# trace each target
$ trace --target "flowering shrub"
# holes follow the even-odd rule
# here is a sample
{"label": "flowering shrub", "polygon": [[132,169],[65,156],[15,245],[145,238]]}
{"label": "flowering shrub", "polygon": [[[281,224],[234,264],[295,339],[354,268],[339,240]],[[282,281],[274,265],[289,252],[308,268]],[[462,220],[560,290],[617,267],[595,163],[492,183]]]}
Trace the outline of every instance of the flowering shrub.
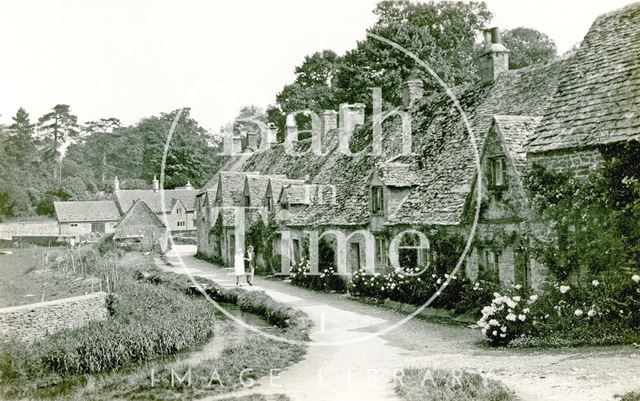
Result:
{"label": "flowering shrub", "polygon": [[482,309],[482,317],[478,322],[486,336],[493,345],[505,345],[517,338],[520,343],[537,343],[533,339],[547,338],[558,344],[611,344],[637,341],[640,337],[640,277],[637,281],[632,274],[610,272],[588,280],[583,283],[556,283],[540,296],[533,295],[529,297],[503,295],[496,293],[490,305]]}
{"label": "flowering shrub", "polygon": [[302,287],[320,291],[329,292],[334,291],[340,293],[346,292],[347,288],[345,280],[339,276],[333,266],[328,266],[320,269],[319,274],[313,275],[309,274],[310,270],[310,265],[308,260],[302,260],[302,261],[292,266],[290,273],[292,284]]}
{"label": "flowering shrub", "polygon": [[423,305],[438,291],[446,280],[451,278],[448,285],[442,290],[429,306],[436,308],[448,308],[460,313],[477,311],[484,301],[490,301],[492,291],[500,285],[482,277],[473,284],[467,279],[445,273],[441,275],[430,271],[422,271],[418,268],[406,268],[400,271],[368,274],[363,268],[353,274],[349,289],[350,294],[355,296],[366,297],[382,300],[388,299],[399,302],[417,305]]}
{"label": "flowering shrub", "polygon": [[483,308],[481,312],[483,317],[478,321],[478,325],[482,327],[483,334],[487,336],[492,345],[502,345],[507,344],[515,338],[522,335],[531,334],[533,327],[533,319],[531,310],[538,299],[537,295],[524,296],[520,295],[502,295],[496,292],[490,305]]}

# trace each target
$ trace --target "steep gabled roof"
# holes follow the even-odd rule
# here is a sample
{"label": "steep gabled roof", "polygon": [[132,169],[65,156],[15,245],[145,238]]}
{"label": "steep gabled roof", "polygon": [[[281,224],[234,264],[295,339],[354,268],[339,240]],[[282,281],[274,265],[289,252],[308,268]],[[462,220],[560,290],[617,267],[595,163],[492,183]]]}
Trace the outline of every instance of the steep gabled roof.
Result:
{"label": "steep gabled roof", "polygon": [[537,131],[536,137],[526,146],[529,152],[538,152],[603,144],[632,139],[640,139],[640,3],[635,3],[619,10],[603,15],[596,19],[573,58],[566,72],[560,81],[557,94],[547,111]]}
{"label": "steep gabled roof", "polygon": [[524,174],[526,167],[526,158],[527,154],[523,146],[531,139],[534,134],[535,130],[540,123],[542,117],[520,116],[516,116],[494,115],[494,126],[504,148],[511,158],[518,173]]}
{"label": "steep gabled roof", "polygon": [[76,222],[95,222],[118,221],[120,218],[120,213],[116,204],[114,201],[71,201],[67,202],[54,202],[54,208],[57,219],[59,223]]}
{"label": "steep gabled roof", "polygon": [[[465,124],[450,100],[444,96],[440,99],[423,105],[422,112],[413,117],[414,123],[420,131],[414,138],[414,152],[421,157],[420,183],[405,199],[386,224],[409,224],[455,225],[461,222],[465,205],[478,170],[474,148]],[[494,115],[542,115],[556,90],[558,79],[567,63],[566,59],[503,73],[490,87],[458,88],[457,97],[470,123],[475,139],[478,156],[483,148],[486,135],[494,121]]]}
{"label": "steep gabled roof", "polygon": [[[263,203],[268,185],[271,178],[271,176],[261,175],[246,175],[245,182],[245,188],[244,190],[249,192],[250,202],[249,206],[254,207],[258,207],[263,206]],[[284,178],[283,176],[279,176],[276,178]]]}
{"label": "steep gabled roof", "polygon": [[221,195],[220,206],[242,206],[242,195],[244,188],[244,183],[245,179],[248,174],[254,175],[258,175],[261,173],[237,171],[220,171],[218,175],[218,182],[216,190],[216,198],[218,193]]}
{"label": "steep gabled roof", "polygon": [[151,190],[120,190],[115,193],[118,204],[123,213],[127,212],[137,200],[143,200],[151,209],[155,213],[161,213],[171,211],[173,204],[176,199],[181,201],[185,207],[187,211],[193,211],[195,207],[195,198],[198,193],[196,190],[174,190],[155,191]]}
{"label": "steep gabled roof", "polygon": [[165,228],[166,226],[162,220],[158,216],[143,200],[137,200],[122,218],[115,226],[116,229],[123,229],[139,227],[147,227],[151,226],[154,227]]}

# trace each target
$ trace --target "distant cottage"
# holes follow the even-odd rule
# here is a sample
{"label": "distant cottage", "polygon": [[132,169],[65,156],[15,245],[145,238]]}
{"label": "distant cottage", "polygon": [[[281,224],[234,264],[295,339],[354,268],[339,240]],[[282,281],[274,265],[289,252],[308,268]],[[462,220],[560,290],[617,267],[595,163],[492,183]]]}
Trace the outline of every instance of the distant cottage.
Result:
{"label": "distant cottage", "polygon": [[75,201],[73,202],[54,202],[54,211],[59,227],[59,234],[64,235],[77,235],[91,233],[109,233],[113,232],[113,228],[120,219],[121,215],[116,202],[112,201]]}
{"label": "distant cottage", "polygon": [[[282,240],[290,243],[291,254],[281,256],[296,262],[310,253],[307,231],[338,232],[347,237],[346,255],[340,255],[336,234],[328,234],[336,259],[345,258],[350,272],[370,264],[372,256],[365,253],[366,231],[372,233],[375,244],[374,261],[375,269],[389,269],[389,242],[396,233],[409,229],[427,232],[435,243],[440,232],[468,238],[476,210],[480,210],[477,231],[463,265],[466,276],[475,280],[481,272],[495,273],[503,284],[520,284],[538,291],[543,286],[547,269],[531,257],[529,232],[537,225],[523,184],[533,164],[582,176],[599,165],[601,145],[640,140],[640,2],[598,17],[576,52],[560,60],[516,70],[508,70],[509,51],[502,43],[497,28],[486,30],[481,64],[482,82],[452,89],[470,122],[470,132],[451,100],[445,93],[424,97],[420,81],[412,80],[406,84],[406,110],[412,121],[412,154],[402,155],[400,123],[391,119],[383,123],[383,155],[370,157],[371,144],[357,139],[371,137],[372,123],[365,121],[362,105],[341,104],[339,112],[328,110],[321,114],[322,155],[306,152],[312,141],[304,139],[293,145],[301,155],[287,154],[283,143],[273,143],[269,151],[259,153],[235,143],[237,153],[198,194],[196,208],[199,252],[230,265],[235,247],[249,245],[235,233],[233,206],[245,207],[242,219],[246,233],[257,222],[251,208],[265,207],[268,212],[267,224],[278,234],[273,241],[273,252],[278,254]],[[403,261],[420,267],[442,256],[435,250],[443,244],[433,243],[428,251],[411,250],[415,238],[405,238]],[[338,122],[340,127],[355,128],[351,157],[338,151]],[[295,120],[287,119],[286,133],[296,132]],[[275,137],[270,130],[269,142]]]}
{"label": "distant cottage", "polygon": [[173,232],[195,230],[194,222],[195,214],[194,204],[197,192],[188,181],[187,186],[174,189],[160,190],[159,185],[159,181],[154,177],[151,190],[121,190],[119,186],[119,182],[116,176],[113,185],[113,189],[119,209],[124,214],[132,207],[135,201],[140,200],[144,200],[148,207],[164,221],[166,221],[168,229]]}
{"label": "distant cottage", "polygon": [[[160,190],[158,180],[154,177],[151,190],[121,190],[119,181],[116,176],[113,183],[115,201],[76,201],[54,202],[55,215],[58,222],[60,236],[79,237],[95,234],[109,234],[119,230],[120,235],[133,238],[134,222],[139,220],[145,222],[139,227],[138,232],[144,232],[149,230],[151,226],[155,227],[152,237],[161,242],[166,242],[166,235],[160,233],[161,231],[182,232],[195,230],[195,198],[198,191],[194,189],[190,183],[183,187],[169,190]],[[148,212],[154,213],[156,220],[143,216]],[[127,234],[123,234],[126,228]]]}
{"label": "distant cottage", "polygon": [[164,222],[151,209],[144,200],[138,198],[118,223],[114,226],[114,238],[116,241],[125,242],[135,245],[141,250],[147,251],[153,249],[156,245],[159,251],[166,251],[169,247],[168,237],[169,231]]}

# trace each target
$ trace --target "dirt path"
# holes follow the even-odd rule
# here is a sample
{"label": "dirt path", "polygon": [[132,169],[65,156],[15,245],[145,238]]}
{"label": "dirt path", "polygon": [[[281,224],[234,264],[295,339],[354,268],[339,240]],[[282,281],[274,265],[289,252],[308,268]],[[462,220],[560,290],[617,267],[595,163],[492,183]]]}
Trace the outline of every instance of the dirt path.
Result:
{"label": "dirt path", "polygon": [[[404,368],[417,366],[453,369],[472,369],[502,381],[511,388],[525,401],[550,400],[613,400],[614,395],[640,389],[640,349],[628,347],[584,348],[573,350],[496,350],[479,347],[476,343],[481,337],[479,332],[469,329],[436,324],[414,319],[386,334],[354,342],[328,346],[310,346],[304,360],[284,371],[259,381],[258,385],[241,393],[286,394],[293,400],[339,401],[344,400],[397,400],[393,390],[393,380],[401,380],[399,372]],[[309,315],[314,324],[310,336],[314,342],[333,342],[357,340],[392,325],[405,316],[385,308],[363,304],[347,299],[343,295],[319,293],[296,287],[284,282],[266,280],[256,276],[255,287],[241,287],[248,290],[262,290],[277,300],[301,309]],[[230,269],[224,269],[194,258],[195,246],[176,246],[169,258],[175,266],[170,270],[180,273],[187,273],[211,279],[226,287],[236,286]]]}

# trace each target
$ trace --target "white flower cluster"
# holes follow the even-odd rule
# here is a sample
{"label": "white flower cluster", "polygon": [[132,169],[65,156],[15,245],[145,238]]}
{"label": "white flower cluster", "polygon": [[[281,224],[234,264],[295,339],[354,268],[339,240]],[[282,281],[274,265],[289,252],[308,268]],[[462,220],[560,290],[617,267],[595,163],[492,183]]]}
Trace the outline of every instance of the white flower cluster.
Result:
{"label": "white flower cluster", "polygon": [[[477,322],[478,326],[482,327],[482,333],[485,335],[490,332],[493,337],[505,338],[507,335],[507,323],[503,324],[497,319],[497,315],[506,309],[506,315],[504,318],[509,322],[526,321],[531,309],[524,307],[521,312],[516,314],[515,310],[523,300],[520,296],[515,296],[511,297],[495,293],[491,305],[485,307],[481,310],[482,318]],[[538,295],[532,295],[525,301],[529,306],[538,299]]]}

